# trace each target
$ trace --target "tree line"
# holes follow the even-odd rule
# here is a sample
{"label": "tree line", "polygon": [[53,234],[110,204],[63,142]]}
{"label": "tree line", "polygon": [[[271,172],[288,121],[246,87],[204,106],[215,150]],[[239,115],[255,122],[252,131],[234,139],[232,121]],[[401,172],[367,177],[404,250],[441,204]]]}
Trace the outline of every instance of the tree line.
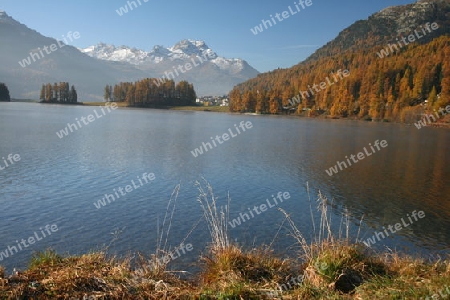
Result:
{"label": "tree line", "polygon": [[73,84],[69,89],[69,82],[62,82],[58,83],[50,84],[52,83],[43,84],[40,93],[40,99],[42,103],[66,103],[68,104],[77,103],[77,93]]}
{"label": "tree line", "polygon": [[11,101],[10,96],[9,90],[5,83],[1,83],[0,81],[0,101],[4,101],[9,102]]}
{"label": "tree line", "polygon": [[104,89],[104,98],[106,101],[123,102],[127,102],[128,106],[135,107],[146,107],[169,106],[182,106],[195,105],[196,99],[196,93],[192,84],[191,84],[186,81],[181,81],[177,84],[172,80],[165,79],[160,83],[161,79],[147,78],[142,80],[134,82],[122,82],[113,86],[107,84]]}
{"label": "tree line", "polygon": [[[428,110],[444,107],[450,103],[450,36],[442,36],[424,44],[414,44],[404,48],[392,55],[381,59],[376,54],[376,49],[349,50],[337,55],[333,55],[302,63],[288,69],[280,69],[260,75],[236,86],[230,93],[230,110],[236,112],[257,112],[271,114],[276,114],[288,109],[292,109],[300,114],[306,111],[317,114],[322,113],[335,117],[350,117],[408,122],[419,115],[425,106]],[[308,91],[313,84],[319,84],[339,69],[351,71],[349,76],[319,92],[303,98],[292,106],[293,100],[303,91]]]}

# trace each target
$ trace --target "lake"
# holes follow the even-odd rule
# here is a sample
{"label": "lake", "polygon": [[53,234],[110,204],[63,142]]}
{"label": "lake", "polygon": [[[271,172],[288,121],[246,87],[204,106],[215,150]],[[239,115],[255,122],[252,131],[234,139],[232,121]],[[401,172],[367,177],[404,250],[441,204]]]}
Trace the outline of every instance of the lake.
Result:
{"label": "lake", "polygon": [[[202,215],[195,182],[206,179],[211,185],[220,205],[225,205],[230,194],[230,221],[240,219],[241,223],[228,226],[232,240],[246,247],[270,243],[280,255],[293,255],[298,250],[278,207],[286,210],[306,237],[312,237],[309,197],[315,210],[318,191],[327,196],[333,209],[334,230],[338,235],[341,213],[348,212],[352,225],[350,229],[353,236],[365,240],[384,230],[390,235],[377,240],[373,247],[377,249],[389,248],[425,256],[449,253],[450,231],[450,130],[435,128],[422,128],[388,123],[300,118],[291,116],[259,116],[205,112],[173,111],[146,109],[119,109],[101,114],[99,107],[48,105],[32,103],[0,103],[0,231],[0,253],[5,252],[0,263],[10,271],[14,267],[25,268],[33,252],[51,248],[62,254],[79,254],[107,247],[109,253],[121,256],[139,251],[148,254],[155,250],[159,227],[161,227],[170,197],[177,184],[181,184],[170,229],[168,244],[177,247],[187,235],[186,243],[191,243],[194,249],[179,259],[178,268],[189,268],[210,240],[204,220],[192,229]],[[74,123],[78,128],[60,138],[56,133],[66,128],[68,123]],[[330,176],[326,170],[337,166],[337,160],[348,165]],[[402,230],[386,231],[398,223],[402,224]],[[203,146],[203,154],[193,155],[191,151]],[[95,116],[79,126],[75,123],[91,115]],[[364,156],[363,160],[354,158],[361,152]],[[386,141],[385,147],[378,146],[380,141]],[[424,216],[417,218],[418,211],[423,211]],[[13,160],[17,153],[21,160]],[[260,211],[249,210],[256,206]]]}

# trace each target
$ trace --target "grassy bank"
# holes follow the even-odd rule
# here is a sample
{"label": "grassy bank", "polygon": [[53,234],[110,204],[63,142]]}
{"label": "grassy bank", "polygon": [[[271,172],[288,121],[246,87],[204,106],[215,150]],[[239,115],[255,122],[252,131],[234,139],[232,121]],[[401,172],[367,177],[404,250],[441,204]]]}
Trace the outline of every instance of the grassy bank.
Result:
{"label": "grassy bank", "polygon": [[[176,250],[163,247],[158,242],[156,254],[147,256],[139,255],[137,259],[118,259],[107,255],[107,250],[78,256],[63,257],[50,250],[34,255],[27,270],[7,276],[0,269],[0,299],[206,299],[404,299],[441,299],[450,298],[450,263],[448,259],[431,262],[390,252],[377,253],[358,243],[352,242],[348,236],[332,235],[326,198],[319,194],[317,203],[321,217],[317,225],[317,235],[311,243],[307,242],[287,213],[281,210],[294,238],[297,242],[300,250],[295,256],[287,259],[280,258],[268,247],[247,250],[231,243],[227,231],[229,205],[219,205],[211,187],[208,183],[198,184],[199,194],[198,198],[211,238],[209,246],[198,259],[202,271],[188,279],[181,279],[178,272],[172,271],[177,263],[164,259]],[[179,186],[169,200],[169,206],[174,209]],[[349,226],[349,220],[343,220],[342,227]],[[168,208],[166,217],[173,212]]]}
{"label": "grassy bank", "polygon": [[225,106],[177,106],[173,107],[169,107],[168,109],[173,110],[180,110],[199,111],[220,112],[230,112],[229,107]]}
{"label": "grassy bank", "polygon": [[[83,105],[88,106],[105,106],[105,103],[107,102],[83,102]],[[118,107],[127,107],[127,102],[114,102],[116,103]]]}
{"label": "grassy bank", "polygon": [[[229,112],[229,107],[213,106],[169,106],[167,107],[158,107],[154,109],[158,109],[175,110],[194,111],[201,111],[222,112]],[[104,106],[106,102],[83,102],[84,105],[91,106]],[[127,102],[116,102],[119,108],[120,107],[128,107]]]}
{"label": "grassy bank", "polygon": [[39,101],[40,100],[26,99],[19,99],[11,98],[11,102],[34,102],[38,103]]}

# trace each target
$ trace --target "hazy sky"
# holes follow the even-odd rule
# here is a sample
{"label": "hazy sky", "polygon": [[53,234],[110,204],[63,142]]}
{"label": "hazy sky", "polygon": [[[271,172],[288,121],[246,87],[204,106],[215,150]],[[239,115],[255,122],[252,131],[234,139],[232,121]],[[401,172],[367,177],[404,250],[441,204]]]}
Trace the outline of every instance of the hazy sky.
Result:
{"label": "hazy sky", "polygon": [[[185,0],[138,0],[134,0],[138,7],[130,10],[126,0],[95,1],[81,0],[1,0],[0,9],[5,11],[13,18],[44,35],[59,39],[70,31],[78,31],[81,37],[70,44],[79,47],[85,47],[102,42],[117,45],[125,45],[149,51],[154,45],[170,46],[183,39],[193,39],[204,40],[218,55],[230,58],[243,58],[259,71],[263,72],[278,68],[290,67],[305,59],[318,48],[337,36],[339,32],[357,20],[365,19],[372,14],[388,6],[407,4],[415,2],[411,0],[311,0],[312,5],[303,9],[297,0],[279,0],[275,1],[259,0],[231,0],[227,1]],[[250,29],[261,23],[262,19],[269,20],[271,14],[277,23],[255,36]],[[119,16],[116,10],[127,5],[129,12]],[[286,19],[279,15],[280,22],[275,15],[287,10]],[[289,12],[289,5],[293,13]]]}

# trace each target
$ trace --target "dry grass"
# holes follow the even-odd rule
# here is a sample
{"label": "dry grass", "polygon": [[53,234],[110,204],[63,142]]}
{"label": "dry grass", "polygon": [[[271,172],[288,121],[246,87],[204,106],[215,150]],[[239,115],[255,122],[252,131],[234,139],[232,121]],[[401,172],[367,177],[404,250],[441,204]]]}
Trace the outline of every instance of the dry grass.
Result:
{"label": "dry grass", "polygon": [[130,259],[121,259],[107,258],[105,253],[100,252],[74,257],[61,258],[51,251],[39,254],[40,258],[34,259],[34,264],[28,270],[9,277],[0,289],[0,299],[65,299],[89,297],[96,299],[179,299],[184,295],[191,295],[191,286],[177,277],[165,272],[138,272],[130,270]]}
{"label": "dry grass", "polygon": [[29,269],[24,272],[18,272],[7,279],[6,283],[1,290],[1,297],[11,299],[63,299],[71,297],[81,298],[87,295],[93,295],[99,298],[106,298],[117,299],[127,295],[126,283],[126,278],[130,276],[129,267],[127,259],[119,262],[113,259],[107,259],[104,253],[96,253],[84,255],[77,257],[70,257],[62,258],[50,250],[45,251],[45,252],[35,255]]}
{"label": "dry grass", "polygon": [[[357,289],[356,294],[363,299],[445,299],[450,298],[450,259],[427,262],[421,259],[414,258],[396,253],[385,253],[380,255],[383,263],[391,276],[384,276],[378,275],[372,277],[369,281]],[[443,296],[439,296],[439,292],[444,290],[448,287],[448,290]]]}
{"label": "dry grass", "polygon": [[268,294],[278,290],[280,285],[290,280],[292,276],[299,273],[300,270],[294,271],[290,260],[282,259],[277,258],[270,249],[261,247],[261,248],[244,251],[238,247],[233,245],[225,249],[223,249],[202,257],[203,267],[203,271],[200,275],[199,283],[200,281],[203,296],[209,296],[205,299],[242,299],[257,299],[268,298]]}
{"label": "dry grass", "polygon": [[228,234],[229,206],[231,200],[228,194],[228,201],[226,205],[219,208],[217,206],[217,202],[218,198],[215,196],[211,185],[204,179],[203,180],[206,187],[205,189],[199,181],[194,184],[198,187],[199,195],[197,199],[203,211],[204,217],[206,221],[211,238],[211,248],[213,252],[225,250],[229,248],[230,246]]}
{"label": "dry grass", "polygon": [[265,295],[271,290],[276,288],[277,282],[290,274],[288,262],[275,257],[270,249],[266,248],[254,249],[250,251],[244,251],[239,247],[230,243],[228,233],[229,209],[231,200],[228,194],[226,205],[218,207],[218,198],[214,194],[212,187],[207,181],[203,179],[205,186],[205,189],[200,182],[195,182],[199,192],[198,201],[203,211],[205,219],[207,223],[211,238],[210,246],[206,255],[201,258],[203,270],[199,277],[201,284],[201,299],[242,299],[259,299]]}
{"label": "dry grass", "polygon": [[293,236],[297,241],[301,250],[298,256],[287,259],[278,258],[268,246],[246,250],[229,242],[228,229],[229,196],[225,205],[220,206],[210,184],[205,180],[203,184],[196,182],[199,193],[198,199],[210,232],[211,240],[210,245],[199,259],[201,272],[189,280],[180,279],[177,272],[171,272],[162,258],[173,251],[167,242],[180,186],[176,187],[169,200],[158,238],[156,253],[148,257],[139,254],[134,267],[131,258],[119,259],[108,257],[105,251],[78,256],[62,257],[49,250],[34,255],[27,270],[5,277],[4,269],[0,267],[0,299],[149,299],[237,299],[421,299],[442,299],[450,297],[450,262],[448,258],[430,262],[390,252],[377,253],[356,242],[352,242],[349,236],[349,219],[347,214],[342,215],[340,231],[335,236],[331,229],[331,215],[329,201],[319,193],[317,204],[320,218],[315,222],[311,199],[310,204],[312,226],[314,234],[312,241],[308,242],[287,213],[283,211]]}

